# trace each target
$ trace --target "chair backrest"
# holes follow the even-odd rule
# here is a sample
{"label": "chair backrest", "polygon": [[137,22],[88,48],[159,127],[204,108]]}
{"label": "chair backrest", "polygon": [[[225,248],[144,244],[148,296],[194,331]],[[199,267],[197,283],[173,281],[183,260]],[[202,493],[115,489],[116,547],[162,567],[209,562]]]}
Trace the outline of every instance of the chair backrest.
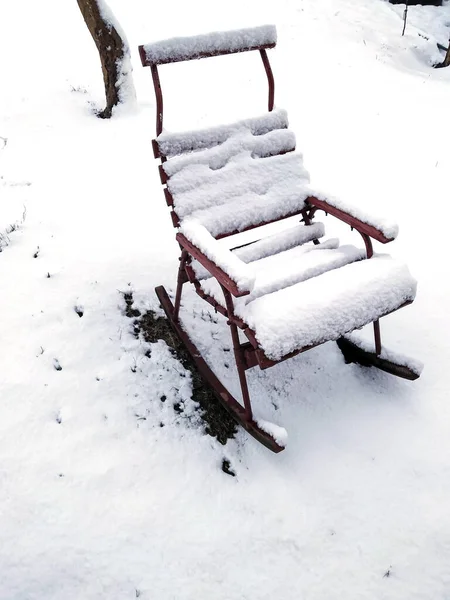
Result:
{"label": "chair backrest", "polygon": [[[188,37],[177,37],[139,46],[139,53],[143,67],[148,65],[151,69],[157,104],[156,133],[157,137],[163,132],[163,99],[161,85],[158,72],[158,65],[218,56],[250,51],[259,51],[267,76],[269,89],[268,104],[268,110],[272,112],[274,105],[274,79],[266,50],[276,46],[276,27],[272,25],[265,25],[259,27],[220,32]],[[159,153],[158,144],[154,142],[153,149],[156,157],[165,158]]]}
{"label": "chair backrest", "polygon": [[[309,178],[300,154],[291,154],[295,147],[295,136],[288,128],[287,113],[279,109],[274,110],[274,81],[266,50],[276,45],[276,28],[272,25],[183,38],[174,38],[138,47],[142,64],[151,68],[157,104],[157,138],[152,141],[155,158],[161,158],[160,175],[167,203],[170,208],[173,225],[178,228],[193,219],[204,227],[216,239],[224,237],[302,213],[309,193],[308,186]],[[180,133],[163,133],[163,102],[158,70],[158,65],[250,51],[259,50],[266,71],[269,87],[268,113],[228,125]]]}
{"label": "chair backrest", "polygon": [[302,163],[302,155],[291,152],[295,149],[295,134],[289,130],[286,111],[277,109],[261,116],[218,127],[177,134],[162,134],[158,139],[160,154],[166,158],[159,168],[167,204],[171,207],[173,224],[178,228],[186,219],[193,218],[202,223],[215,238],[222,237],[300,212],[304,206],[303,201],[307,194],[308,174]]}

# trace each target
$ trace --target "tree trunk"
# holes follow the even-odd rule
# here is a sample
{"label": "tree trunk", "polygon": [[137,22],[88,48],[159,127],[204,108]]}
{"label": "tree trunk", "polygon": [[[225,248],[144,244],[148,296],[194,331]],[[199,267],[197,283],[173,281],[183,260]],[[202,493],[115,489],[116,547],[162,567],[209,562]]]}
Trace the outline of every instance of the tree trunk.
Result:
{"label": "tree trunk", "polygon": [[102,68],[105,89],[106,103],[106,108],[97,115],[102,118],[110,118],[114,107],[118,104],[134,97],[134,88],[131,77],[131,68],[129,48],[127,42],[111,12],[104,0],[76,0],[88,28],[97,47],[100,57]]}
{"label": "tree trunk", "polygon": [[436,69],[437,68],[447,67],[450,66],[450,40],[449,38],[448,46],[447,48],[445,57],[443,62],[436,65]]}

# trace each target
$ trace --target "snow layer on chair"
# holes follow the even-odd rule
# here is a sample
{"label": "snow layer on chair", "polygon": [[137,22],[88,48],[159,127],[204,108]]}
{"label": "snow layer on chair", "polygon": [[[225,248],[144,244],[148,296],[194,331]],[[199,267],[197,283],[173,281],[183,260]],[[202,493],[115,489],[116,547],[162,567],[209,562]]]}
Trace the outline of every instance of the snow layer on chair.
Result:
{"label": "snow layer on chair", "polygon": [[348,265],[320,276],[257,299],[246,305],[238,304],[235,312],[244,319],[255,332],[258,340],[268,357],[276,361],[294,350],[336,339],[342,335],[357,329],[398,308],[405,302],[414,300],[416,290],[416,283],[405,265],[394,260],[388,256],[383,255]]}
{"label": "snow layer on chair", "polygon": [[250,118],[232,123],[214,127],[177,133],[173,133],[163,132],[157,139],[159,150],[165,156],[174,156],[195,150],[199,150],[213,147],[224,142],[231,136],[237,132],[249,132],[256,136],[263,135],[273,130],[284,129],[288,128],[288,121],[287,112],[282,109],[276,109],[260,116]]}
{"label": "snow layer on chair", "polygon": [[[420,376],[424,366],[422,362],[416,359],[400,353],[391,350],[382,345],[382,349],[380,355],[381,358],[388,360],[396,364],[407,367]],[[374,341],[372,335],[370,340],[363,338],[360,332],[353,332],[343,336],[363,350],[374,353],[375,349]]]}
{"label": "snow layer on chair", "polygon": [[249,190],[267,189],[271,181],[284,180],[288,179],[297,181],[309,179],[309,175],[303,165],[303,156],[299,153],[291,153],[286,155],[276,156],[270,156],[259,160],[253,158],[247,154],[238,156],[235,160],[216,170],[210,169],[206,164],[193,164],[181,170],[170,179],[168,183],[169,190],[177,199],[178,205],[185,204],[197,207],[197,203],[188,196],[181,195],[191,191],[194,197],[212,192],[218,195],[226,193],[230,185],[233,190],[242,186]]}
{"label": "snow layer on chair", "polygon": [[[338,238],[333,238],[318,245],[299,246],[272,256],[250,263],[251,267],[256,279],[251,293],[243,298],[236,301],[242,304],[247,304],[258,298],[307,280],[361,259],[365,258],[365,250],[349,245],[339,246]],[[202,282],[202,288],[223,305],[223,294],[213,278],[210,278]]]}
{"label": "snow layer on chair", "polygon": [[191,242],[209,259],[224,271],[237,285],[240,291],[249,291],[253,288],[255,277],[251,269],[230,251],[219,244],[204,227],[194,220],[186,220],[179,231]]}
{"label": "snow layer on chair", "polygon": [[250,193],[235,197],[225,204],[219,205],[196,211],[189,217],[197,220],[205,226],[214,237],[244,230],[249,227],[272,221],[281,218],[299,213],[304,208],[305,200],[309,195],[309,191],[306,187],[296,186],[292,190],[286,181],[262,195]]}
{"label": "snow layer on chair", "polygon": [[[249,263],[276,254],[319,238],[324,235],[324,225],[318,222],[308,226],[301,224],[290,228],[239,248],[239,247],[231,251],[244,262]],[[191,265],[198,279],[204,279],[210,276],[209,272],[197,261],[193,260]]]}
{"label": "snow layer on chair", "polygon": [[258,419],[257,424],[262,430],[272,436],[276,443],[284,447],[287,445],[288,437],[288,433],[286,429],[266,420]]}
{"label": "snow layer on chair", "polygon": [[198,165],[187,168],[173,177],[168,183],[168,187],[173,196],[175,210],[181,219],[195,211],[211,208],[228,203],[231,199],[250,193],[256,196],[266,195],[269,190],[279,190],[289,196],[300,188],[304,188],[309,179],[308,173],[302,164],[301,156],[296,154],[290,154],[260,159],[249,159],[226,165],[223,169],[212,171],[204,165]]}
{"label": "snow layer on chair", "polygon": [[175,157],[163,164],[164,171],[170,177],[189,165],[202,164],[213,170],[222,168],[235,156],[260,157],[267,157],[290,151],[295,148],[295,133],[286,129],[278,129],[256,136],[249,131],[237,132],[230,137],[221,145]]}
{"label": "snow layer on chair", "polygon": [[366,256],[365,250],[349,245],[339,246],[339,240],[332,239],[319,245],[300,246],[273,256],[268,257],[254,263],[250,263],[256,274],[256,282],[251,294],[245,300],[246,304],[257,298],[318,276],[324,273],[362,259]]}
{"label": "snow layer on chair", "polygon": [[148,61],[154,64],[159,64],[201,58],[203,54],[216,54],[238,52],[264,46],[276,44],[277,34],[275,25],[262,25],[264,26],[226,31],[219,31],[195,36],[183,37],[176,37],[144,45],[144,50]]}
{"label": "snow layer on chair", "polygon": [[302,245],[315,239],[319,239],[325,235],[324,223],[317,222],[310,225],[299,225],[278,233],[274,234],[241,248],[237,248],[234,252],[240,259],[247,263],[280,253],[291,248]]}
{"label": "snow layer on chair", "polygon": [[321,191],[315,190],[311,190],[311,195],[316,197],[345,212],[382,232],[384,236],[390,239],[395,239],[398,234],[398,225],[394,222],[387,218],[373,215],[355,205],[342,200],[340,198],[326,194]]}

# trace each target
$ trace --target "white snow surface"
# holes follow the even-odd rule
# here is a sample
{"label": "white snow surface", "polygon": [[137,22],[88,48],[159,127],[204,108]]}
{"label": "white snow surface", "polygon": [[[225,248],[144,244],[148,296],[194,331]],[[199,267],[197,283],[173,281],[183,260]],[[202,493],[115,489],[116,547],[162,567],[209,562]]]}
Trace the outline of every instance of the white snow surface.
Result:
{"label": "white snow surface", "polygon": [[[310,195],[307,187],[302,188],[295,185],[293,189],[289,187],[289,182],[279,182],[275,189],[270,188],[267,192],[259,194],[251,192],[241,195],[233,195],[225,204],[216,204],[210,207],[193,211],[185,220],[195,220],[204,226],[214,236],[230,233],[236,231],[242,231],[246,228],[276,219],[299,213],[304,208],[306,198]],[[232,179],[226,189],[232,193],[237,191],[237,186],[233,185]],[[261,177],[260,183],[270,183],[270,179]],[[218,194],[217,201],[224,198],[223,194]],[[203,198],[208,199],[206,192]],[[208,198],[213,198],[212,193]]]}
{"label": "white snow surface", "polygon": [[295,149],[295,136],[294,132],[284,129],[271,131],[262,135],[255,136],[250,132],[237,133],[228,138],[222,145],[213,148],[204,150],[173,158],[163,164],[164,171],[171,176],[188,166],[198,164],[206,165],[211,169],[215,170],[223,168],[231,159],[237,160],[239,156],[245,156],[253,158],[258,157],[266,157],[275,155]]}
{"label": "white snow surface", "polygon": [[246,263],[257,260],[288,250],[293,247],[300,246],[315,239],[319,239],[325,235],[324,223],[315,222],[308,226],[301,224],[287,229],[281,232],[270,235],[259,240],[252,244],[236,249],[235,254]]}
{"label": "white snow surface", "polygon": [[[445,117],[450,87],[450,69],[431,70],[432,57],[442,58],[433,41],[447,42],[450,7],[409,7],[409,24],[402,38],[402,8],[381,0],[248,0],[172,2],[160,6],[161,19],[149,0],[108,0],[129,38],[139,109],[104,122],[94,117],[91,106],[103,107],[103,83],[96,50],[75,2],[0,2],[0,53],[3,58],[0,103],[0,231],[18,222],[0,256],[2,320],[0,358],[0,598],[7,600],[189,599],[244,600],[280,598],[287,600],[448,600],[450,575],[450,415],[448,242],[446,238],[450,123]],[[257,418],[285,427],[290,437],[285,451],[274,456],[241,430],[224,446],[205,433],[196,416],[190,377],[162,341],[153,345],[134,338],[121,291],[133,290],[136,308],[158,307],[153,287],[163,284],[173,296],[179,253],[149,143],[154,135],[155,107],[149,70],[140,68],[137,46],[146,40],[276,22],[280,44],[269,54],[276,79],[276,104],[286,107],[313,183],[363,210],[398,220],[401,232],[388,251],[408,264],[419,285],[415,303],[381,320],[382,341],[390,351],[408,354],[426,363],[419,381],[403,381],[380,371],[345,364],[337,345],[330,342],[265,371],[254,368],[247,372]],[[257,52],[178,64],[161,69],[167,129],[197,130],[265,111],[268,84]],[[229,332],[223,319],[189,289],[182,299],[182,322],[215,372],[236,397],[240,397]],[[340,238],[343,244],[360,244],[359,236],[327,217],[327,235]],[[423,220],[430,212],[441,221],[441,236]],[[230,461],[236,478],[221,471],[223,457]],[[36,68],[30,68],[30,47],[39,57]],[[185,405],[182,415],[173,410],[174,402]],[[65,26],[55,28],[55,13]]]}
{"label": "white snow surface", "polygon": [[[405,302],[415,299],[416,284],[405,265],[383,255],[356,262],[344,262],[355,260],[357,254],[346,248],[342,250],[342,266],[291,286],[260,297],[247,304],[237,306],[236,311],[255,332],[258,341],[269,358],[277,360],[297,349],[336,339],[345,333],[361,327],[396,309]],[[308,254],[320,257],[327,249]]]}
{"label": "white snow surface", "polygon": [[167,186],[173,197],[173,205],[182,225],[187,220],[201,224],[214,236],[244,229],[248,227],[300,212],[304,206],[304,201],[309,194],[307,186],[309,175],[303,165],[301,154],[293,153],[256,159],[249,153],[244,153],[236,156],[221,168],[214,170],[206,164],[188,164],[168,180]]}
{"label": "white snow surface", "polygon": [[[317,222],[309,226],[298,225],[268,236],[247,245],[233,249],[233,254],[245,263],[256,261],[265,257],[273,255],[306,243],[324,236],[324,224]],[[210,273],[199,263],[194,259],[191,264],[198,279],[202,279],[210,277]],[[234,237],[225,240],[228,246],[233,243]]]}
{"label": "white snow surface", "polygon": [[226,204],[247,192],[259,197],[265,196],[270,189],[279,195],[281,191],[286,197],[286,203],[293,196],[298,197],[298,191],[303,189],[308,181],[308,174],[303,166],[301,155],[291,153],[286,155],[269,157],[257,160],[247,156],[239,157],[237,161],[226,165],[223,169],[213,170],[204,165],[193,165],[185,168],[170,179],[167,186],[173,197],[175,209],[180,218],[194,214],[201,210],[209,209],[213,218],[215,206]]}
{"label": "white snow surface", "polygon": [[276,44],[277,38],[276,26],[272,25],[265,25],[261,26],[227,31],[219,31],[187,37],[176,37],[144,45],[144,50],[148,61],[154,64],[196,59],[201,58],[203,54],[220,54],[224,52],[239,52],[267,45]]}
{"label": "white snow surface", "polygon": [[[178,155],[189,151],[210,148],[225,142],[231,137],[237,134],[251,133],[254,136],[261,136],[270,132],[288,128],[288,122],[287,113],[285,109],[275,108],[274,110],[257,117],[252,117],[245,119],[241,119],[235,122],[229,124],[175,133],[170,133],[165,131],[157,137],[158,146],[161,154],[168,157]],[[176,159],[165,165],[166,171],[169,175],[172,174],[170,164],[185,166],[182,158],[180,164]]]}
{"label": "white snow surface", "polygon": [[[355,261],[366,257],[366,251],[351,245],[339,246],[339,240],[335,237],[317,245],[308,245],[295,247],[272,256],[268,256],[249,263],[249,267],[253,274],[253,283],[250,294],[237,301],[239,316],[245,319],[246,312],[245,305],[257,298],[293,285]],[[225,307],[223,294],[219,285],[213,278],[202,282],[203,289],[210,294]],[[278,318],[280,311],[275,311],[273,318]],[[302,296],[300,288],[296,295]]]}

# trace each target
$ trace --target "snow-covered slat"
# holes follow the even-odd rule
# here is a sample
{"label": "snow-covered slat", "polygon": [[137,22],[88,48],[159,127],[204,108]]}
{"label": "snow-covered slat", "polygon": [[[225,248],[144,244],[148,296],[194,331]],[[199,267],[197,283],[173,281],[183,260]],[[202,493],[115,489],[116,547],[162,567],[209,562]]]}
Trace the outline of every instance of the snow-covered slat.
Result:
{"label": "snow-covered slat", "polygon": [[185,37],[176,37],[147,44],[140,47],[141,60],[144,66],[156,65],[196,59],[213,56],[274,47],[277,40],[277,34],[275,25],[262,25],[264,26],[227,31],[212,32],[207,34]]}
{"label": "snow-covered slat", "polygon": [[219,205],[196,211],[182,221],[182,227],[186,221],[195,220],[205,226],[214,237],[222,236],[246,230],[246,229],[300,213],[305,205],[305,200],[309,194],[309,188],[298,186],[290,190],[288,186],[279,185],[275,188],[269,190],[266,194],[260,195],[252,193],[234,197],[225,204]]}
{"label": "snow-covered slat", "polygon": [[[247,304],[260,297],[288,287],[365,258],[366,254],[364,250],[351,245],[339,246],[339,240],[334,238],[326,241],[319,245],[299,246],[276,255],[267,257],[249,264],[256,278],[251,293],[244,298],[238,301]],[[220,287],[214,278],[209,278],[201,283],[204,291],[212,296],[220,303],[224,302]]]}
{"label": "snow-covered slat", "polygon": [[366,254],[365,250],[349,245],[339,246],[339,240],[333,239],[318,245],[313,245],[294,248],[277,255],[267,257],[255,263],[251,263],[252,269],[255,273],[256,279],[252,292],[246,299],[246,304],[257,298],[288,287],[365,258]]}
{"label": "snow-covered slat", "polygon": [[221,169],[231,160],[236,160],[241,157],[258,158],[273,156],[295,150],[295,133],[286,129],[278,129],[256,136],[249,131],[238,132],[227,139],[224,143],[214,147],[174,157],[163,164],[164,171],[170,177],[174,175],[186,167],[193,165],[204,165],[213,170]]}
{"label": "snow-covered slat", "polygon": [[279,182],[286,182],[303,185],[309,181],[309,174],[303,165],[303,156],[298,153],[291,153],[287,155],[271,156],[261,159],[253,159],[249,157],[241,157],[217,170],[210,169],[207,165],[201,164],[188,166],[168,180],[168,188],[175,200],[178,212],[184,205],[190,213],[193,208],[204,207],[215,204],[216,200],[206,200],[213,198],[218,199],[222,197],[228,198],[246,191],[252,191],[259,194],[265,192]]}
{"label": "snow-covered slat", "polygon": [[319,239],[325,235],[324,223],[317,222],[310,225],[297,225],[281,232],[273,234],[246,246],[237,249],[233,251],[240,259],[247,263],[280,253],[294,247],[303,245],[315,239]]}
{"label": "snow-covered slat", "polygon": [[174,156],[188,152],[213,147],[224,142],[230,137],[238,132],[249,132],[256,136],[263,135],[271,131],[279,129],[286,129],[288,126],[288,121],[287,112],[282,109],[276,109],[260,116],[238,121],[231,124],[222,125],[214,127],[177,133],[172,133],[164,132],[157,137],[156,140],[160,154],[166,157]]}
{"label": "snow-covered slat", "polygon": [[[277,254],[294,247],[300,246],[315,239],[318,239],[324,236],[325,232],[323,223],[318,222],[311,225],[297,225],[281,232],[276,233],[257,241],[231,251],[244,262],[249,263],[270,256]],[[200,280],[210,277],[210,273],[199,263],[193,259],[191,266],[197,278]]]}
{"label": "snow-covered slat", "polygon": [[243,319],[255,331],[257,340],[268,357],[274,361],[298,349],[336,339],[344,334],[359,328],[413,300],[416,292],[416,282],[405,265],[385,255],[379,255],[367,260],[359,261],[259,298],[247,304],[236,302],[236,314]]}
{"label": "snow-covered slat", "polygon": [[309,175],[303,165],[301,154],[289,154],[261,159],[249,159],[226,165],[223,169],[213,171],[205,165],[194,165],[184,169],[168,181],[168,188],[173,197],[175,209],[179,217],[183,218],[197,210],[201,210],[227,203],[233,198],[249,193],[260,197],[273,189],[282,190],[287,194],[294,193],[298,187],[305,187],[309,179]]}

